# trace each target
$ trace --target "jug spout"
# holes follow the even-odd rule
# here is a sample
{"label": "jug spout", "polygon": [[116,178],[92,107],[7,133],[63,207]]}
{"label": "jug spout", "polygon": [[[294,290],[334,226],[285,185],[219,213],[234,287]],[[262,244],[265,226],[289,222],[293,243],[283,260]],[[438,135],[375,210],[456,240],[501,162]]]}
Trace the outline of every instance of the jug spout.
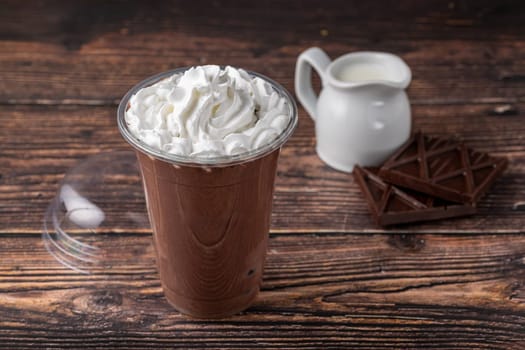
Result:
{"label": "jug spout", "polygon": [[336,60],[327,68],[326,75],[326,82],[340,89],[348,89],[360,86],[373,84],[391,88],[402,89],[407,88],[411,81],[411,71],[407,64],[399,57],[390,53],[380,52],[365,51],[352,53],[342,56]]}

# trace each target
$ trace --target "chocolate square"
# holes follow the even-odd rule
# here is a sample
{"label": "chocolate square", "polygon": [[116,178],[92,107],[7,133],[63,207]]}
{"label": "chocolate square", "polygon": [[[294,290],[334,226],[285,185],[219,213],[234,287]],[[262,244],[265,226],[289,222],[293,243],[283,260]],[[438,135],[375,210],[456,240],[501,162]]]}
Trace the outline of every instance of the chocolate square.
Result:
{"label": "chocolate square", "polygon": [[363,168],[355,166],[353,172],[354,178],[359,185],[375,221],[379,225],[384,226],[422,221],[427,221],[475,214],[476,208],[469,204],[460,204],[437,198],[426,194],[397,187],[387,183],[377,176],[378,168]]}
{"label": "chocolate square", "polygon": [[379,172],[379,176],[384,180],[393,184],[425,193],[429,195],[456,202],[475,204],[479,199],[507,167],[507,159],[491,157],[486,153],[477,152],[469,148],[462,142],[451,139],[432,138],[419,132],[411,137],[401,148],[384,163]]}

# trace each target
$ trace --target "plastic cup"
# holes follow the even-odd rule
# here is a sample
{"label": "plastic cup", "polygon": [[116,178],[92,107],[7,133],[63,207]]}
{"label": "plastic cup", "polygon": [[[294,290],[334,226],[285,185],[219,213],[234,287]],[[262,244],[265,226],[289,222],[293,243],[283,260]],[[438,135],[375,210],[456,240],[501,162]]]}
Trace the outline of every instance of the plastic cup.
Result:
{"label": "plastic cup", "polygon": [[264,146],[238,155],[209,158],[197,158],[168,154],[144,144],[129,131],[124,117],[130,98],[139,90],[177,73],[183,73],[187,67],[165,72],[142,81],[130,90],[121,101],[118,110],[118,127],[125,140],[134,147],[141,172],[149,216],[153,231],[156,254],[162,287],[167,300],[180,312],[199,318],[219,318],[235,314],[249,307],[255,299],[260,289],[269,233],[275,175],[280,148],[290,137],[298,122],[297,108],[291,95],[282,87],[270,79],[256,73],[247,72],[252,76],[264,79],[281,96],[286,99],[291,118],[289,124],[275,140]]}

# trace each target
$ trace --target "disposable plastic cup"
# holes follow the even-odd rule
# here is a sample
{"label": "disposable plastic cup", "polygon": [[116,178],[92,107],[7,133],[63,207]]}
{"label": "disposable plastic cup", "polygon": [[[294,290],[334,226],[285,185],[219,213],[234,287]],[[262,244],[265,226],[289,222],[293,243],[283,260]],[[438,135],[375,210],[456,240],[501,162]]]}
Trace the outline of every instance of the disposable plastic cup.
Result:
{"label": "disposable plastic cup", "polygon": [[118,110],[118,127],[123,137],[135,150],[141,172],[150,222],[152,226],[157,260],[162,287],[167,300],[180,312],[199,318],[219,318],[235,314],[249,307],[254,301],[260,289],[269,235],[275,175],[281,146],[289,139],[298,122],[297,108],[291,95],[277,83],[257,73],[247,72],[252,76],[264,79],[287,103],[290,120],[283,132],[272,142],[259,148],[238,155],[207,158],[198,158],[169,154],[153,148],[137,139],[129,130],[125,120],[125,113],[131,97],[142,88],[153,84],[174,74],[183,73],[186,67],[159,74],[143,81],[131,89],[121,101]]}

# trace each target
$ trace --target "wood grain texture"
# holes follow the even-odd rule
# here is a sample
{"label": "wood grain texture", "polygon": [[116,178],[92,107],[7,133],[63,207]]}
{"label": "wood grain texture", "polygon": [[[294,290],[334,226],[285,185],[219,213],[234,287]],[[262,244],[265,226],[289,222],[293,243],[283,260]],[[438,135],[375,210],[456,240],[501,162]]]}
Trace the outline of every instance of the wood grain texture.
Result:
{"label": "wood grain texture", "polygon": [[[232,0],[203,1],[51,1],[29,2],[6,0],[0,6],[0,349],[166,349],[170,348],[371,349],[525,349],[525,215],[525,39],[525,1],[426,0],[348,1],[268,1],[243,3]],[[64,267],[45,251],[40,235],[43,214],[66,170],[85,157],[107,151],[129,149],[116,129],[116,106],[123,94],[140,80],[155,73],[181,66],[213,63],[240,66],[270,76],[292,91],[296,55],[311,46],[320,46],[333,57],[355,50],[379,50],[399,54],[412,68],[413,80],[408,92],[413,108],[414,127],[437,137],[461,137],[470,147],[509,158],[509,168],[479,205],[479,213],[472,217],[379,230],[373,223],[352,176],[328,168],[315,154],[314,124],[301,107],[299,128],[283,149],[278,168],[270,244],[261,294],[252,308],[234,318],[212,321],[188,319],[172,309],[162,295],[147,224],[132,231],[119,224],[100,236],[110,248],[101,265],[86,276]],[[135,196],[119,208],[145,210],[140,197]]]}
{"label": "wood grain texture", "polygon": [[[4,126],[0,131],[0,197],[0,232],[40,232],[42,215],[54,195],[65,172],[82,158],[107,151],[131,149],[120,136],[116,126],[116,107],[56,106],[2,106],[0,116]],[[413,106],[414,127],[435,136],[462,138],[471,148],[509,158],[509,168],[480,202],[478,214],[472,217],[405,226],[389,229],[394,232],[460,232],[511,233],[524,232],[525,211],[513,209],[515,204],[525,200],[525,164],[523,156],[525,152],[523,115],[505,116],[491,115],[493,104],[430,106]],[[272,224],[273,232],[307,231],[312,232],[384,232],[373,224],[359,189],[352,176],[329,168],[315,154],[314,124],[301,109],[299,128],[282,151],[278,167]],[[143,202],[138,201],[127,205],[135,205],[134,211],[145,211]],[[525,110],[525,104],[517,104],[519,110]],[[112,195],[108,193],[108,200],[113,200]]]}
{"label": "wood grain texture", "polygon": [[255,304],[245,312],[232,318],[209,322],[183,317],[172,309],[162,295],[153,257],[151,237],[122,235],[105,236],[107,243],[113,247],[112,268],[95,270],[91,276],[80,275],[60,265],[45,251],[39,238],[28,235],[2,235],[0,270],[0,342],[3,348],[22,349],[37,346],[43,348],[174,348],[261,348],[284,349],[302,348],[403,349],[520,349],[524,347],[523,332],[525,325],[525,290],[523,279],[525,252],[525,237],[521,235],[451,236],[429,235],[298,235],[272,235],[261,294]]}
{"label": "wood grain texture", "polygon": [[29,7],[20,2],[8,1],[0,13],[0,93],[0,103],[60,103],[96,105],[116,103],[130,87],[146,77],[162,71],[182,66],[211,63],[236,65],[268,75],[292,90],[295,59],[302,51],[311,46],[321,46],[334,58],[346,52],[358,50],[379,50],[392,52],[402,56],[413,70],[413,82],[408,91],[413,103],[455,103],[487,101],[509,103],[524,102],[525,43],[519,37],[525,30],[525,25],[520,14],[525,6],[517,1],[464,1],[456,3],[447,1],[431,1],[421,4],[411,1],[388,1],[380,5],[361,1],[337,2],[299,1],[283,4],[279,1],[268,1],[241,6],[236,1],[216,1],[211,4],[205,1],[165,1],[146,6],[137,1],[128,3],[97,1],[81,1],[66,5],[63,1],[52,1]]}

